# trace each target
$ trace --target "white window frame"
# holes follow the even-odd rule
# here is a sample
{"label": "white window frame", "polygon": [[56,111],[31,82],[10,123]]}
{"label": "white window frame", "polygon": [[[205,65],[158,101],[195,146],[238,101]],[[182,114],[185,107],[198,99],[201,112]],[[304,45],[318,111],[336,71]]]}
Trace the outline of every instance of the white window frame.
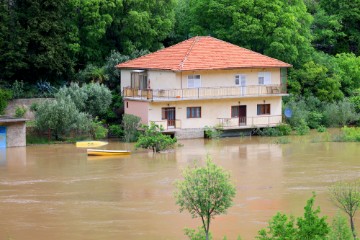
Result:
{"label": "white window frame", "polygon": [[187,87],[190,88],[200,88],[201,86],[201,76],[199,74],[195,74],[193,75],[188,75],[187,83]]}
{"label": "white window frame", "polygon": [[[246,86],[246,75],[242,74],[238,74],[236,75],[235,76],[235,85],[238,86]],[[244,85],[242,85],[242,81],[244,80]]]}
{"label": "white window frame", "polygon": [[261,85],[270,85],[271,83],[271,72],[259,72],[258,75],[258,84]]}

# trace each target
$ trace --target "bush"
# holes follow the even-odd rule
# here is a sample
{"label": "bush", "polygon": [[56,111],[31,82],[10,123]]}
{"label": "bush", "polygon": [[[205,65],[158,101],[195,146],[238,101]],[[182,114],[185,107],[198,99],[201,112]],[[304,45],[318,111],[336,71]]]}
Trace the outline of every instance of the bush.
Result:
{"label": "bush", "polygon": [[353,238],[350,227],[349,226],[346,218],[339,213],[337,213],[334,218],[332,222],[332,223],[329,235],[327,239],[330,240],[352,240]]}
{"label": "bush", "polygon": [[[198,227],[198,229],[197,230],[188,228],[185,228],[184,231],[185,235],[190,239],[188,240],[202,240],[206,239],[206,236],[205,231],[203,227]],[[211,232],[209,232],[209,240],[212,240],[213,238]]]}
{"label": "bush", "polygon": [[27,109],[25,107],[21,106],[17,106],[15,112],[15,117],[19,118],[23,118],[25,115],[27,111]]}
{"label": "bush", "polygon": [[205,137],[209,138],[213,138],[217,139],[221,137],[222,131],[218,128],[206,126],[205,125],[204,130]]}
{"label": "bush", "polygon": [[359,120],[359,114],[357,114],[355,108],[354,104],[347,99],[343,99],[345,100],[340,101],[337,103],[332,103],[325,106],[324,113],[323,112],[324,120],[324,125],[328,127],[332,127],[343,126],[353,123]]}
{"label": "bush", "polygon": [[21,81],[15,80],[15,81],[12,85],[13,98],[17,99],[18,98],[24,97],[24,83],[21,79]]}
{"label": "bush", "polygon": [[120,125],[114,124],[115,125],[110,125],[109,128],[109,133],[111,136],[115,136],[119,138],[122,138],[124,136],[124,132]]}
{"label": "bush", "polygon": [[8,104],[8,102],[12,97],[12,92],[8,90],[2,89],[0,89],[0,115],[3,114],[4,114],[4,112]]}
{"label": "bush", "polygon": [[320,132],[326,132],[326,130],[327,130],[325,126],[321,125],[317,127],[317,131]]}
{"label": "bush", "polygon": [[139,137],[136,143],[136,148],[152,149],[154,153],[155,152],[159,152],[170,148],[174,148],[175,143],[177,142],[177,138],[172,138],[168,135],[166,135],[162,134],[163,128],[151,122],[150,126],[144,125],[141,127],[145,130],[144,131]]}
{"label": "bush", "polygon": [[102,121],[98,121],[98,118],[95,118],[92,122],[90,132],[94,140],[95,139],[101,139],[106,138],[108,133],[108,129],[107,129],[103,126],[103,122]]}
{"label": "bush", "polygon": [[323,114],[315,111],[311,111],[308,116],[308,118],[307,122],[308,126],[312,129],[316,129],[317,128],[321,125],[323,117]]}
{"label": "bush", "polygon": [[346,126],[341,129],[341,131],[342,133],[340,137],[340,141],[351,142],[360,142],[360,128],[356,127],[346,127]]}
{"label": "bush", "polygon": [[140,126],[140,124],[141,118],[137,116],[129,114],[124,114],[123,117],[121,125],[124,132],[124,141],[127,142],[133,142],[137,141],[139,134],[138,129]]}
{"label": "bush", "polygon": [[295,130],[298,135],[305,135],[309,133],[310,129],[307,125],[304,119],[302,119],[299,125],[295,127]]}
{"label": "bush", "polygon": [[256,130],[256,134],[260,135],[261,136],[275,137],[282,136],[286,136],[291,134],[292,130],[290,126],[291,125],[285,124],[281,124],[281,125],[274,127],[266,127],[268,128],[258,129]]}

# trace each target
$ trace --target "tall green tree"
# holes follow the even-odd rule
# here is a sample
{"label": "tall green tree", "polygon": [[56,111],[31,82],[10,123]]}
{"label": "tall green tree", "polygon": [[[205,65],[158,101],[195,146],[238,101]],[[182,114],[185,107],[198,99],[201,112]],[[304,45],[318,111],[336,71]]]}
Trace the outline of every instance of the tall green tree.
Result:
{"label": "tall green tree", "polygon": [[67,1],[60,1],[56,2],[49,0],[14,0],[13,3],[16,8],[17,25],[22,35],[21,37],[26,44],[26,51],[24,61],[20,68],[16,69],[13,77],[25,80],[50,79],[54,78],[57,79],[66,78],[73,73],[73,67],[74,63],[70,55],[67,43],[67,13],[70,9]]}
{"label": "tall green tree", "polygon": [[203,167],[195,166],[192,168],[188,167],[183,172],[184,180],[180,180],[176,182],[177,189],[175,193],[176,202],[180,207],[180,211],[187,210],[193,218],[200,217],[202,221],[203,227],[206,234],[206,240],[210,239],[209,238],[210,223],[212,218],[217,215],[224,214],[228,208],[232,206],[236,191],[235,187],[231,182],[229,173],[222,168],[213,163],[209,157],[206,159],[206,165]]}

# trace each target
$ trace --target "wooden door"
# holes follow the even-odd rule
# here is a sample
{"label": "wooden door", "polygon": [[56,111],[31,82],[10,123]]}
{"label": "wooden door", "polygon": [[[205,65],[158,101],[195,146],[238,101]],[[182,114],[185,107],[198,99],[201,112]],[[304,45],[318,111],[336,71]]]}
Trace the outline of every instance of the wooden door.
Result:
{"label": "wooden door", "polygon": [[176,116],[175,111],[175,107],[170,107],[166,108],[162,108],[162,117],[163,121],[165,119],[167,120],[167,124],[168,128],[171,127],[169,128],[174,128],[175,126],[175,122]]}
{"label": "wooden door", "polygon": [[246,121],[247,117],[246,112],[246,105],[241,105],[239,106],[232,106],[231,109],[231,117],[234,118],[238,118],[238,125],[241,126],[246,126]]}

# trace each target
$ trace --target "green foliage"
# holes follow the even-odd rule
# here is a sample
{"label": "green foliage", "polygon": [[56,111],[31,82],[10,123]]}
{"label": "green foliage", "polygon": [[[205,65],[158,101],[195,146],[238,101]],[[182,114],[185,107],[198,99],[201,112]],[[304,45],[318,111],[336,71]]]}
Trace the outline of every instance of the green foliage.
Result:
{"label": "green foliage", "polygon": [[46,132],[50,130],[56,141],[64,138],[68,134],[72,131],[76,131],[80,133],[86,132],[90,129],[91,121],[88,115],[84,113],[79,111],[74,103],[68,95],[63,97],[59,97],[53,100],[48,100],[43,102],[39,104],[38,109],[35,113],[36,128],[40,131]]}
{"label": "green foliage", "polygon": [[355,227],[354,222],[354,217],[360,205],[360,184],[357,180],[353,182],[339,182],[335,184],[329,188],[331,198],[334,204],[341,210],[346,213],[349,218],[351,229],[354,239],[356,239]]}
{"label": "green foliage", "polygon": [[339,141],[350,142],[360,142],[360,128],[358,127],[349,127],[343,126],[345,127],[341,128],[341,133]]}
{"label": "green foliage", "polygon": [[337,103],[326,104],[323,114],[324,118],[324,125],[329,127],[342,126],[353,123],[359,120],[360,115],[356,113],[354,105],[347,99],[342,100]]}
{"label": "green foliage", "polygon": [[331,229],[329,235],[327,239],[330,240],[352,240],[353,238],[351,231],[351,230],[345,217],[343,216],[339,213],[337,213],[334,218],[332,222]]}
{"label": "green foliage", "polygon": [[287,144],[291,143],[291,140],[287,137],[281,137],[275,140],[275,144]]}
{"label": "green foliage", "polygon": [[221,138],[220,137],[222,133],[222,132],[219,128],[206,126],[205,125],[204,130],[205,137],[215,139]]}
{"label": "green foliage", "polygon": [[321,125],[323,117],[323,114],[319,112],[315,111],[310,111],[309,113],[307,122],[308,126],[312,129],[316,129]]}
{"label": "green foliage", "polygon": [[231,183],[229,174],[222,168],[213,163],[211,159],[207,156],[206,165],[202,167],[196,165],[192,168],[188,167],[183,172],[184,179],[176,181],[176,187],[177,189],[175,193],[176,203],[180,206],[180,211],[187,210],[191,215],[194,218],[200,217],[202,221],[203,227],[206,234],[206,239],[209,239],[210,220],[215,216],[226,213],[227,209],[232,206],[236,191],[235,186]]}
{"label": "green foliage", "polygon": [[84,83],[96,82],[103,83],[106,81],[107,81],[108,77],[105,72],[105,69],[102,67],[98,67],[92,64],[88,64],[85,68],[86,69],[80,70],[77,74],[77,80],[78,78],[79,82]]}
{"label": "green foliage", "polygon": [[296,131],[297,135],[305,135],[309,133],[310,132],[310,128],[307,125],[307,124],[303,118],[300,122],[300,124],[293,129]]}
{"label": "green foliage", "polygon": [[15,110],[15,117],[19,118],[23,118],[25,115],[27,111],[27,109],[25,107],[21,106],[17,106]]}
{"label": "green foliage", "polygon": [[326,130],[327,130],[325,126],[321,125],[317,127],[317,132],[326,132]]}
{"label": "green foliage", "polygon": [[304,208],[304,216],[296,218],[296,228],[295,225],[295,218],[292,216],[287,216],[286,214],[278,213],[269,221],[268,231],[265,229],[260,230],[257,239],[262,240],[284,239],[291,240],[321,240],[326,238],[330,230],[330,228],[326,222],[326,217],[319,217],[320,212],[320,208],[313,209],[315,197],[315,193],[307,202],[306,206]]}
{"label": "green foliage", "polygon": [[110,125],[109,128],[109,134],[116,137],[120,138],[124,137],[124,132],[120,125],[116,124],[112,124],[114,125]]}
{"label": "green foliage", "polygon": [[8,90],[4,89],[1,89],[0,87],[0,115],[3,114],[8,104],[8,102],[12,97],[12,92]]}
{"label": "green foliage", "polygon": [[285,124],[281,124],[275,127],[269,127],[261,129],[257,129],[256,132],[258,135],[263,136],[273,137],[282,136],[286,136],[291,134],[292,130],[290,126],[291,125]]}
{"label": "green foliage", "polygon": [[21,79],[21,81],[15,80],[13,84],[12,83],[12,87],[11,89],[13,94],[13,98],[17,99],[23,97],[24,95],[24,83]]}
{"label": "green foliage", "polygon": [[108,129],[103,126],[104,123],[101,121],[99,121],[97,117],[91,122],[90,132],[94,140],[95,139],[101,139],[106,138],[108,133]]}
{"label": "green foliage", "polygon": [[124,114],[123,117],[122,121],[121,126],[124,132],[124,141],[127,142],[133,142],[137,141],[139,134],[138,127],[139,129],[140,125],[141,118],[137,116],[129,114]]}
{"label": "green foliage", "polygon": [[79,111],[88,113],[94,117],[100,115],[105,114],[110,104],[111,104],[112,98],[111,92],[105,85],[97,83],[93,83],[85,84],[81,87],[76,83],[72,83],[69,87],[62,87],[56,95],[55,98],[64,98],[65,96],[69,96],[75,104]]}
{"label": "green foliage", "polygon": [[171,136],[162,134],[163,129],[162,126],[156,125],[155,123],[151,122],[149,126],[145,125],[142,125],[143,133],[141,133],[135,145],[136,148],[152,149],[154,153],[155,152],[159,152],[170,148],[174,148],[175,143],[177,142],[177,138],[171,138]]}
{"label": "green foliage", "polygon": [[267,229],[260,229],[259,234],[256,238],[260,240],[271,240],[276,239],[297,240],[297,230],[295,227],[295,218],[292,216],[288,216],[284,214],[278,212],[269,222],[268,231],[265,230]]}
{"label": "green foliage", "polygon": [[[188,240],[202,240],[206,239],[206,234],[203,226],[200,227],[199,226],[197,230],[188,228],[185,228],[184,231],[185,235],[190,239]],[[209,231],[209,238],[207,239],[212,240],[212,238],[213,240],[212,235]]]}

